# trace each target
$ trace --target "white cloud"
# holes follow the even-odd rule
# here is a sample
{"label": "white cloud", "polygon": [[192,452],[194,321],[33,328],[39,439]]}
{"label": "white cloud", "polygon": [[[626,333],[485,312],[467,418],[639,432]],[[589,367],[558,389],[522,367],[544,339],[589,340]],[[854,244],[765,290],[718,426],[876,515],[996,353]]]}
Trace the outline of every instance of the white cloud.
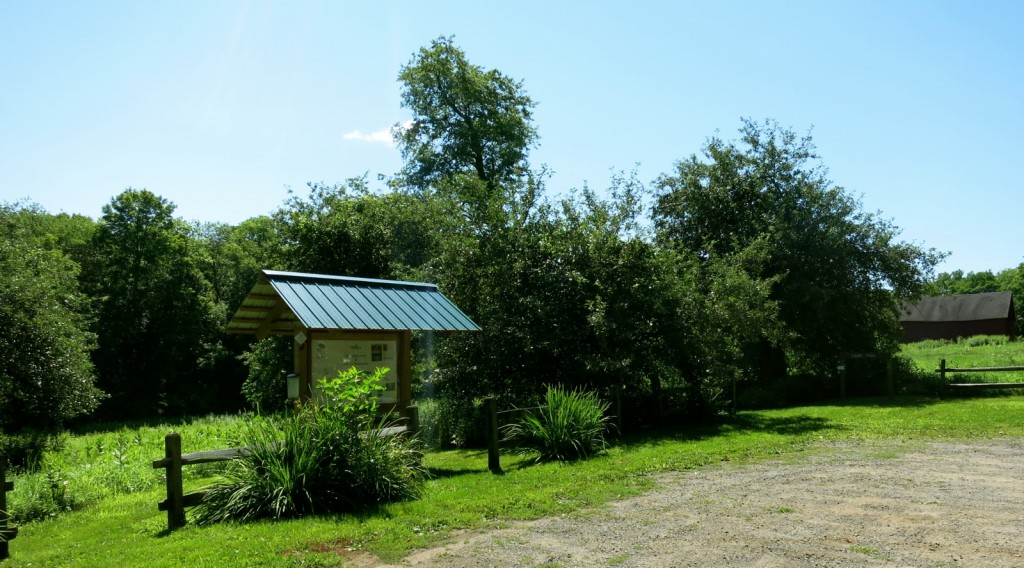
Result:
{"label": "white cloud", "polygon": [[393,146],[394,144],[390,128],[386,128],[370,133],[364,133],[360,130],[356,130],[343,134],[343,138],[347,140],[358,140],[373,143],[382,143],[389,146]]}
{"label": "white cloud", "polygon": [[[347,140],[356,140],[373,143],[380,143],[394,147],[394,140],[392,134],[392,128],[388,127],[371,133],[364,133],[360,130],[356,130],[343,134],[343,138]],[[413,123],[413,120],[407,120],[398,126],[399,131],[403,131],[411,127]]]}

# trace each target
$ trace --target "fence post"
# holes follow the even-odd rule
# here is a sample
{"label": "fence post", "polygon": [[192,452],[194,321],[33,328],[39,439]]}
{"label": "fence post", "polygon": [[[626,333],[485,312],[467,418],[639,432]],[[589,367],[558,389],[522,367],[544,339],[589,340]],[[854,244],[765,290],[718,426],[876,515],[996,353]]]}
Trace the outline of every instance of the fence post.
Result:
{"label": "fence post", "polygon": [[886,360],[886,384],[887,394],[890,398],[895,396],[894,373],[894,363],[892,357],[888,357]]}
{"label": "fence post", "polygon": [[166,483],[168,530],[183,527],[186,523],[183,499],[182,463],[181,452],[181,438],[179,433],[171,432],[165,436]]}
{"label": "fence post", "polygon": [[941,358],[940,362],[940,366],[939,370],[940,376],[940,383],[942,386],[946,386],[946,360]]}
{"label": "fence post", "polygon": [[17,535],[18,531],[17,527],[8,527],[9,514],[7,512],[7,506],[6,493],[13,490],[13,482],[6,480],[5,462],[3,456],[0,456],[0,561],[9,558],[9,541],[14,539]]}
{"label": "fence post", "polygon": [[622,427],[622,414],[621,389],[617,385],[612,387],[612,398],[613,409],[615,416],[615,424],[619,435],[621,436],[623,432]]}
{"label": "fence post", "polygon": [[408,419],[407,426],[407,432],[410,437],[414,436],[419,432],[420,426],[418,407],[414,405],[406,407],[406,410]]}
{"label": "fence post", "polygon": [[497,474],[502,473],[500,462],[498,435],[497,406],[497,400],[493,397],[487,397],[484,402],[485,415],[488,447],[488,467],[491,472]]}

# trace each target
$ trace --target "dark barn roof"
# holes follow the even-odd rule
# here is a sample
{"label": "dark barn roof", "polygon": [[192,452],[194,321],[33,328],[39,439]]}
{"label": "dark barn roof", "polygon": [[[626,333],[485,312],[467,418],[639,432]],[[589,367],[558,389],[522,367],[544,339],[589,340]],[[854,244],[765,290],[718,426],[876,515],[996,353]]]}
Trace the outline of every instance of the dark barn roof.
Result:
{"label": "dark barn roof", "polygon": [[1016,319],[1011,291],[987,293],[932,297],[926,297],[916,304],[906,304],[901,308],[900,321],[903,331],[903,341],[909,342],[927,339],[953,339],[978,335],[1006,335],[1014,338],[1016,329]]}
{"label": "dark barn roof", "polygon": [[420,283],[262,270],[257,282],[227,325],[227,333],[266,335],[292,335],[301,329],[364,330],[475,331],[481,329],[439,291],[436,285]]}
{"label": "dark barn roof", "polygon": [[1012,308],[1012,293],[1008,291],[950,296],[926,297],[916,304],[910,305],[905,305],[901,315],[901,321],[932,322],[973,321],[999,319],[1005,319],[1010,315]]}

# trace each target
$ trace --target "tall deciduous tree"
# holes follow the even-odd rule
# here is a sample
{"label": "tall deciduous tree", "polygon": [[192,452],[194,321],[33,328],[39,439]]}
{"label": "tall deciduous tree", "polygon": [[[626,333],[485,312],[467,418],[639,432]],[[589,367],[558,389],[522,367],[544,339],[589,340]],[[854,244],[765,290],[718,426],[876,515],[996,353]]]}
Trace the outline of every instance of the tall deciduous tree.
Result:
{"label": "tall deciduous tree", "polygon": [[0,211],[0,320],[3,324],[0,328],[0,432],[32,428],[50,429],[60,427],[66,420],[91,413],[104,396],[94,385],[94,373],[89,354],[95,344],[95,336],[88,331],[88,300],[79,290],[77,279],[79,267],[57,247],[61,244],[53,231],[39,231],[41,227],[61,225],[61,219],[54,219],[36,208],[1,206]]}
{"label": "tall deciduous tree", "polygon": [[899,230],[889,221],[863,211],[859,202],[827,178],[825,168],[820,165],[810,136],[801,137],[769,120],[763,124],[744,120],[739,141],[724,141],[715,136],[707,141],[702,156],[694,155],[677,163],[675,171],[657,180],[658,194],[653,213],[660,242],[696,253],[703,259],[723,258],[760,241],[766,244],[769,255],[760,272],[760,277],[777,279],[772,296],[780,305],[780,316],[787,329],[790,359],[808,371],[827,372],[843,352],[893,351],[898,337],[897,302],[917,295],[942,255],[898,240]]}
{"label": "tall deciduous tree", "polygon": [[495,70],[487,70],[468,62],[463,51],[454,45],[451,37],[442,37],[421,49],[409,63],[401,69],[398,79],[402,86],[402,106],[410,110],[413,116],[410,124],[394,126],[393,133],[405,160],[404,179],[414,187],[439,191],[457,198],[463,205],[465,215],[476,228],[485,229],[501,224],[516,213],[515,201],[526,201],[531,207],[536,184],[530,181],[529,150],[537,144],[538,135],[532,121],[532,110],[535,104],[525,93],[522,82],[510,78]]}
{"label": "tall deciduous tree", "polygon": [[146,190],[127,189],[106,205],[93,243],[98,257],[84,276],[93,294],[100,299],[96,324],[99,346],[94,356],[102,388],[112,395],[105,407],[108,415],[118,417],[145,417],[161,412],[176,413],[208,410],[206,404],[212,401],[201,368],[219,338],[224,312],[214,303],[211,288],[197,265],[197,244],[188,238],[188,226],[173,217],[174,205]]}

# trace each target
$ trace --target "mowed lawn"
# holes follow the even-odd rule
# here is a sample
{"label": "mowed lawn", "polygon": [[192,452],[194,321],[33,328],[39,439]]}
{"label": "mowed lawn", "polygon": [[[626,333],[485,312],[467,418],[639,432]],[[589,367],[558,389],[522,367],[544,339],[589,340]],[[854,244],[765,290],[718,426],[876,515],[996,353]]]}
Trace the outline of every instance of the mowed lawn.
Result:
{"label": "mowed lawn", "polygon": [[[828,442],[863,439],[900,441],[892,447],[909,448],[935,440],[1024,437],[1024,398],[1006,396],[947,400],[928,398],[865,399],[789,409],[740,413],[717,425],[635,432],[617,441],[605,455],[578,463],[533,465],[529,459],[503,458],[504,476],[488,473],[486,452],[461,450],[426,454],[425,462],[432,475],[420,500],[384,506],[358,515],[333,515],[289,521],[184,528],[168,534],[165,515],[156,509],[164,490],[157,485],[136,493],[105,496],[82,510],[61,514],[49,520],[23,525],[3,568],[25,567],[96,566],[345,566],[354,554],[369,553],[396,562],[413,549],[437,543],[458,529],[476,529],[499,526],[508,521],[561,514],[632,495],[652,487],[651,473],[691,468],[725,460],[752,461],[784,455],[799,461],[801,456],[828,450]],[[139,448],[126,466],[143,472],[163,451],[159,440],[139,435]],[[186,452],[210,447],[190,447],[190,440],[203,437],[187,424],[174,426],[182,435]],[[68,448],[92,447],[94,437],[111,434],[95,433],[71,439]],[[79,465],[65,476],[71,480],[87,478],[89,466]],[[213,478],[192,477],[185,490],[202,486]],[[106,464],[110,452],[93,452]]]}

